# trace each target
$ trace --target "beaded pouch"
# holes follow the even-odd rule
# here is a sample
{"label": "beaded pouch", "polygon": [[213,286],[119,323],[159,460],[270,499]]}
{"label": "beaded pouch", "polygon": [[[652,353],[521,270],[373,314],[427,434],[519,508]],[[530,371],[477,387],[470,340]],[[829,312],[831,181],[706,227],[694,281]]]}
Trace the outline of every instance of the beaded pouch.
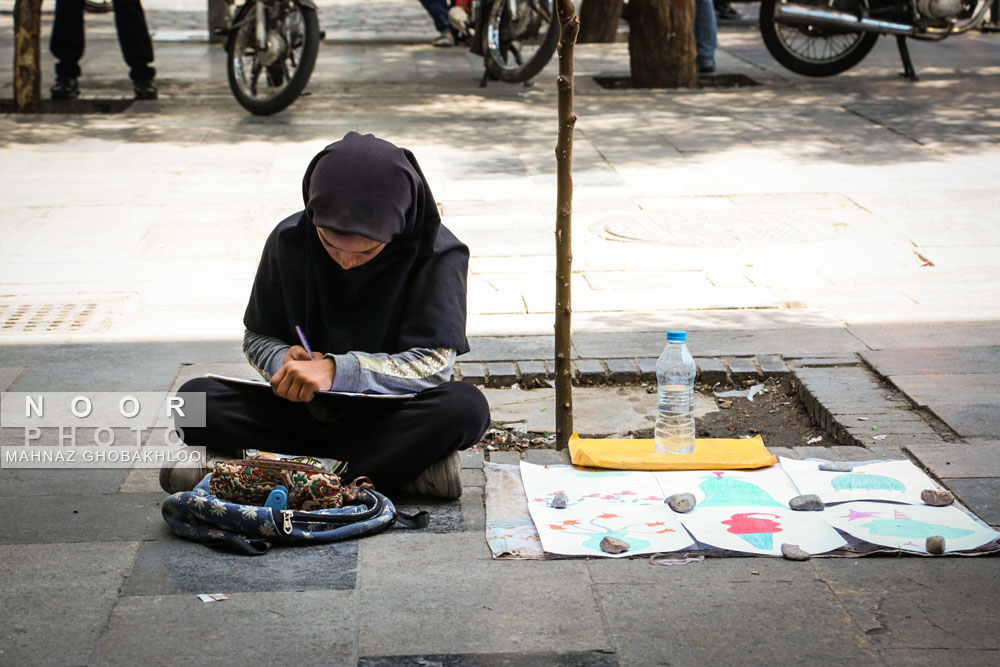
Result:
{"label": "beaded pouch", "polygon": [[244,459],[217,462],[210,480],[209,491],[214,496],[238,504],[263,506],[275,486],[284,486],[288,493],[287,508],[305,511],[340,507],[344,501],[345,490],[353,499],[354,489],[344,489],[338,476],[323,469],[309,464],[286,461],[262,459]]}

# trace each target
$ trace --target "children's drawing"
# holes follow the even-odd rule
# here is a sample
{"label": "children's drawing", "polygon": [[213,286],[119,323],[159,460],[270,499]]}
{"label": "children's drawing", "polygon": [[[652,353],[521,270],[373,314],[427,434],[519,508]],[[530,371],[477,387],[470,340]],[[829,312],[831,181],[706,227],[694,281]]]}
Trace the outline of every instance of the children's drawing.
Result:
{"label": "children's drawing", "polygon": [[673,494],[687,492],[694,494],[699,507],[787,507],[788,500],[800,493],[787,475],[778,465],[758,470],[692,471],[660,471],[653,473],[659,483],[662,495],[666,497]]}
{"label": "children's drawing", "polygon": [[729,520],[721,521],[725,525],[729,525],[728,532],[738,535],[752,545],[760,549],[769,550],[773,548],[773,534],[781,531],[780,523],[771,519],[779,519],[779,515],[773,514],[749,513],[738,513],[731,516]]}
{"label": "children's drawing", "polygon": [[811,554],[823,553],[845,546],[846,542],[840,534],[823,519],[819,512],[799,512],[781,507],[763,509],[757,508],[733,508],[696,506],[691,513],[679,515],[681,522],[699,543],[726,550],[765,555],[781,556],[781,543],[795,544]]}
{"label": "children's drawing", "polygon": [[706,498],[698,504],[703,507],[732,506],[783,506],[757,485],[727,474],[722,471],[716,471],[706,478],[699,486]]}
{"label": "children's drawing", "polygon": [[[611,556],[600,549],[600,542],[605,537],[615,537],[628,543],[631,548],[620,556],[682,550],[693,545],[691,537],[666,505],[655,478],[648,472],[613,471],[609,474],[591,473],[584,475],[571,466],[540,466],[521,462],[521,477],[528,500],[529,511],[539,533],[543,547],[547,552],[570,555]],[[550,507],[552,497],[559,492],[565,493],[569,501],[563,510]]]}
{"label": "children's drawing", "polygon": [[817,468],[822,461],[816,460],[803,461],[780,457],[780,464],[802,494],[817,494],[827,505],[849,501],[864,501],[873,500],[922,505],[920,494],[924,489],[939,489],[940,487],[923,472],[909,461],[856,462],[852,471],[847,473],[822,471]]}
{"label": "children's drawing", "polygon": [[834,491],[873,490],[897,491],[905,494],[906,488],[902,483],[895,479],[881,475],[868,474],[863,472],[841,474],[830,480]]}
{"label": "children's drawing", "polygon": [[925,538],[939,535],[945,539],[946,551],[973,549],[983,545],[997,538],[997,533],[955,506],[933,507],[924,505],[902,507],[873,502],[854,502],[826,508],[822,513],[825,519],[835,527],[859,539],[879,545],[906,550],[926,553]]}

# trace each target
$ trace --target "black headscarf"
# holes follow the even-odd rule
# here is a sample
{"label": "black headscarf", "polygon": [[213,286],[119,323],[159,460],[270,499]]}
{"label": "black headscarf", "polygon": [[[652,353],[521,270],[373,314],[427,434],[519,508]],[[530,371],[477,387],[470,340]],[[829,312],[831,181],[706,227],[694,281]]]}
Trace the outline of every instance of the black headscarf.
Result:
{"label": "black headscarf", "polygon": [[[294,326],[301,325],[313,351],[340,354],[355,351],[396,353],[415,347],[455,349],[459,355],[469,350],[465,332],[468,249],[441,222],[433,197],[413,154],[377,137],[350,132],[341,140],[329,145],[312,160],[302,181],[305,209],[278,223],[265,245],[244,319],[247,330],[273,336],[292,344],[298,344]],[[317,226],[342,234],[357,234],[387,244],[379,254],[364,264],[346,271],[330,258],[317,236]]]}

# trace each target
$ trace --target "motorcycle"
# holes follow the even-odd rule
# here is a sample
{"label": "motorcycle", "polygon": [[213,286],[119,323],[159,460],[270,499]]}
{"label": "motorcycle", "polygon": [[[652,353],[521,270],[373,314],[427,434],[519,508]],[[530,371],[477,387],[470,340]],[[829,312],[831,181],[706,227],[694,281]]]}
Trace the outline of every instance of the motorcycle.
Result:
{"label": "motorcycle", "polygon": [[880,35],[895,35],[904,71],[903,75],[913,81],[918,79],[909,54],[906,38],[937,41],[982,26],[992,0],[795,0],[761,0],[759,25],[764,42],[771,55],[781,64],[793,72],[814,77],[831,76],[845,71],[857,64],[872,50]]}
{"label": "motorcycle", "polygon": [[227,72],[230,87],[239,104],[256,115],[269,115],[282,110],[294,102],[306,87],[316,62],[321,37],[316,7],[312,0],[248,0],[237,9],[229,26],[222,31],[226,36]]}
{"label": "motorcycle", "polygon": [[538,74],[550,60],[557,46],[560,28],[551,0],[456,0],[448,15],[459,39],[468,43],[473,54],[483,57],[485,68],[480,85],[485,87],[488,77],[511,83],[526,82]]}

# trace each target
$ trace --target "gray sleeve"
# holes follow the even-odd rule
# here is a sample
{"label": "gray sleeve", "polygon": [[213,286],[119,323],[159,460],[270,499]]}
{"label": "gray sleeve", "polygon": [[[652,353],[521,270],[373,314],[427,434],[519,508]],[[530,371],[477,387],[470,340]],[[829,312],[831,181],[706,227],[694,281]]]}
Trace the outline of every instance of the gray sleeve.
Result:
{"label": "gray sleeve", "polygon": [[261,375],[265,380],[270,381],[271,377],[280,369],[282,360],[291,346],[277,338],[245,330],[243,346],[243,351],[248,361]]}
{"label": "gray sleeve", "polygon": [[332,390],[362,393],[395,394],[416,393],[451,380],[456,351],[449,349],[414,348],[397,354],[355,352],[339,355],[326,355],[336,362],[336,371]]}

